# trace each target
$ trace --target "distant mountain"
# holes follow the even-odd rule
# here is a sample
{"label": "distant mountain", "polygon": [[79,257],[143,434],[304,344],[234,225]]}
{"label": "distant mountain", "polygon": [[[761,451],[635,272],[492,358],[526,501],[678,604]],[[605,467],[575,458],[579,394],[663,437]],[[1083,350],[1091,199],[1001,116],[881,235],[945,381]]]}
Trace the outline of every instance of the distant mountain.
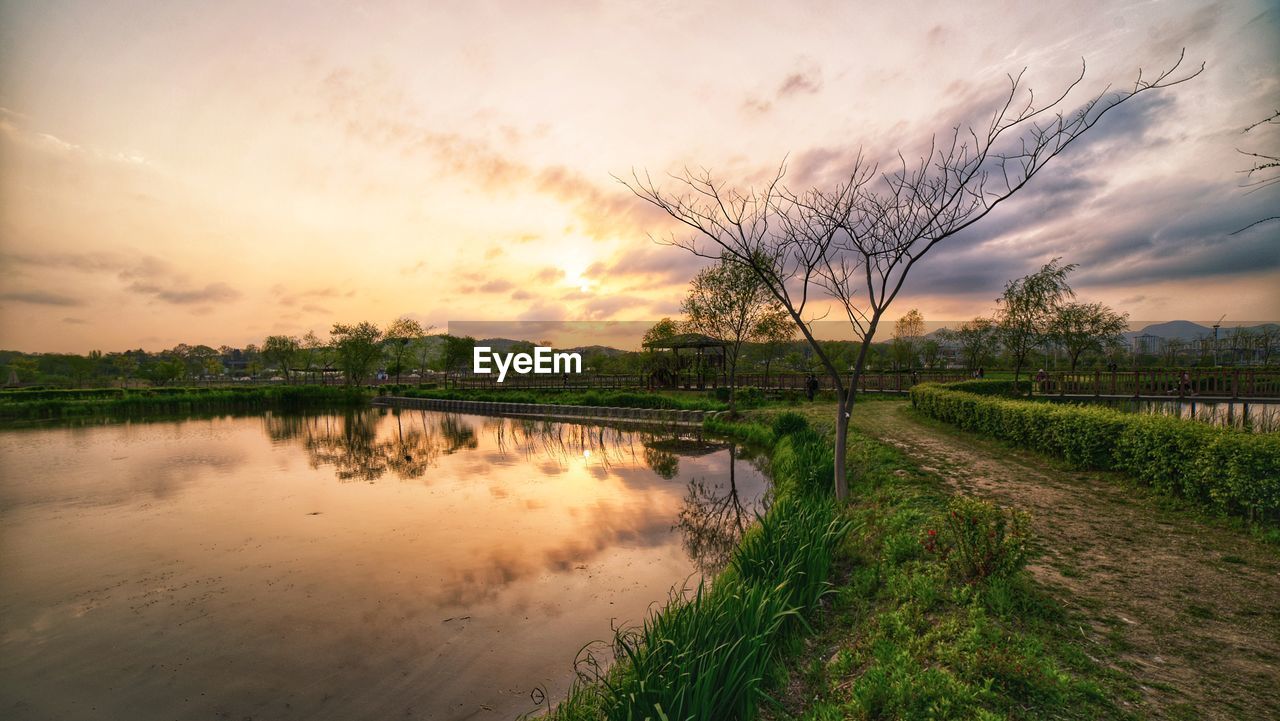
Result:
{"label": "distant mountain", "polygon": [[1182,320],[1177,320],[1145,326],[1141,330],[1127,332],[1123,335],[1129,339],[1142,335],[1151,335],[1166,339],[1176,338],[1188,341],[1196,340],[1213,334],[1212,328],[1200,325],[1193,322]]}
{"label": "distant mountain", "polygon": [[[493,352],[502,353],[508,353],[515,344],[530,342],[539,345],[534,341],[522,341],[505,338],[490,338],[475,341],[477,346],[489,347]],[[578,352],[584,356],[595,354],[602,354],[608,356],[615,356],[628,352],[611,347],[599,345],[590,345],[564,349],[557,348],[556,350],[564,352]]]}
{"label": "distant mountain", "polygon": [[510,352],[511,347],[517,343],[526,342],[504,338],[489,338],[475,341],[477,346],[490,348],[493,352],[504,353]]}
{"label": "distant mountain", "polygon": [[585,346],[565,349],[568,352],[577,352],[582,354],[584,358],[591,355],[602,355],[610,357],[624,354],[629,352],[608,346],[596,345]]}
{"label": "distant mountain", "polygon": [[[1136,331],[1130,331],[1123,334],[1127,340],[1144,334],[1159,337],[1166,340],[1176,338],[1187,341],[1193,341],[1205,338],[1213,338],[1213,328],[1188,321],[1178,320],[1162,323],[1152,324]],[[1238,327],[1251,331],[1256,332],[1266,329],[1276,329],[1280,327],[1273,323],[1264,323],[1256,325]],[[1219,329],[1219,337],[1224,338],[1236,330],[1237,326],[1224,326]]]}

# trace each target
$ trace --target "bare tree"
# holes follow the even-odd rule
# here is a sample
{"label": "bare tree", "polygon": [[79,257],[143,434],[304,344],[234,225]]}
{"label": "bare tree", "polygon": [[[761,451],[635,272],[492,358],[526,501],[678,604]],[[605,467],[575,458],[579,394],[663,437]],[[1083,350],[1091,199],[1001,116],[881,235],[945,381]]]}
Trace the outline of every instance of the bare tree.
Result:
{"label": "bare tree", "polygon": [[[1241,186],[1249,189],[1246,194],[1255,192],[1280,183],[1280,155],[1272,155],[1278,151],[1272,150],[1266,152],[1248,151],[1237,148],[1237,152],[1249,158],[1252,166],[1240,172],[1246,176]],[[1260,128],[1264,128],[1280,126],[1280,110],[1276,110],[1269,117],[1251,124],[1241,132],[1245,135]],[[1273,215],[1256,221],[1231,233],[1234,235],[1264,223],[1280,220],[1280,216]]]}
{"label": "bare tree", "polygon": [[[630,179],[620,179],[637,197],[659,208],[693,232],[687,237],[668,236],[660,240],[706,258],[726,256],[752,269],[791,317],[836,389],[837,405],[834,485],[837,499],[847,498],[846,449],[848,422],[858,383],[879,324],[911,271],[935,245],[980,221],[1115,108],[1148,91],[1170,87],[1198,75],[1203,67],[1176,77],[1182,56],[1172,66],[1149,79],[1140,71],[1132,87],[1118,92],[1103,91],[1072,112],[1065,111],[1066,96],[1084,80],[1085,69],[1048,103],[1038,104],[1033,93],[1022,85],[1022,74],[1010,77],[1010,90],[985,127],[954,128],[940,141],[935,137],[926,153],[911,165],[900,152],[894,165],[883,172],[859,151],[844,179],[829,190],[813,189],[795,194],[784,186],[785,164],[760,188],[733,189],[704,169],[672,176],[680,188],[673,193],[660,189],[648,173],[632,172]],[[822,293],[843,313],[860,344],[851,374],[846,378],[813,335],[809,302]]]}

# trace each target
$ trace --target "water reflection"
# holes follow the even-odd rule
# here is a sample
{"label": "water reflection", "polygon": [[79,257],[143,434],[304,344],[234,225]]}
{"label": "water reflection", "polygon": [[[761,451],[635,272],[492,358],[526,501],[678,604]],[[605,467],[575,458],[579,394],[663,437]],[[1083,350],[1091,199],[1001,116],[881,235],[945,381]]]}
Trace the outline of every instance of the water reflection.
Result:
{"label": "water reflection", "polygon": [[576,424],[383,409],[328,415],[282,415],[34,430],[0,436],[0,718],[156,718],[508,718],[528,709],[528,690],[540,686],[559,697],[573,676],[572,660],[583,643],[608,636],[611,623],[636,622],[675,585],[721,567],[766,493],[763,475],[731,445],[700,437]]}
{"label": "water reflection", "polygon": [[1166,416],[1206,423],[1214,426],[1258,433],[1270,433],[1280,431],[1280,403],[1232,401],[1201,401],[1193,397],[1175,400],[1142,400],[1127,399],[1100,401],[1106,405],[1127,412]]}
{"label": "water reflection", "polygon": [[745,498],[737,486],[735,467],[736,447],[730,446],[730,461],[727,481],[711,481],[699,478],[690,481],[679,516],[677,526],[683,534],[683,548],[704,574],[717,573],[724,568],[743,534],[757,515],[762,513],[768,496],[756,495]]}

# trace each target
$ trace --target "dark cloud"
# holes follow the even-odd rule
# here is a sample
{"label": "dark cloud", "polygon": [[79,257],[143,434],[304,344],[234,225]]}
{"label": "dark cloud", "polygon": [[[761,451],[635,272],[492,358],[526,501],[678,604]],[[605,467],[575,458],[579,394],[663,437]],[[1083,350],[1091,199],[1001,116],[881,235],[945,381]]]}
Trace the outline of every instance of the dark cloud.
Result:
{"label": "dark cloud", "polygon": [[650,204],[641,201],[627,188],[612,179],[606,184],[598,183],[575,171],[563,166],[552,166],[539,171],[535,182],[537,189],[571,206],[584,227],[586,233],[596,239],[615,237],[642,237],[648,233],[669,226],[670,220],[666,214]]}
{"label": "dark cloud", "polygon": [[562,269],[550,266],[545,266],[535,273],[533,277],[537,281],[541,283],[550,283],[558,281],[564,277],[564,272]]}
{"label": "dark cloud", "polygon": [[401,268],[400,273],[403,275],[413,275],[423,270],[428,268],[428,263],[424,259],[411,266]]}
{"label": "dark cloud", "polygon": [[62,294],[38,290],[30,291],[8,291],[0,294],[0,300],[36,305],[57,306],[77,306],[84,305],[84,301],[78,298]]}
{"label": "dark cloud", "polygon": [[[87,273],[115,273],[120,280],[127,282],[125,290],[176,305],[190,305],[213,302],[228,302],[240,298],[242,293],[223,282],[212,282],[199,286],[190,284],[186,274],[176,271],[167,261],[151,256],[132,257],[109,253],[86,253],[80,254],[58,253],[17,253],[4,255],[7,264],[57,270],[72,270]],[[31,295],[27,302],[55,305],[79,305],[80,301],[56,294],[42,292]]]}
{"label": "dark cloud", "polygon": [[631,282],[631,289],[642,289],[688,282],[697,272],[708,265],[711,261],[691,253],[681,248],[653,244],[642,249],[638,249],[615,261],[599,275],[603,278],[615,281],[622,280]]}
{"label": "dark cloud", "polygon": [[584,320],[606,320],[611,318],[617,313],[624,310],[644,307],[649,304],[645,299],[628,295],[618,294],[605,297],[599,297],[593,298],[582,305],[581,313]]}
{"label": "dark cloud", "polygon": [[1267,206],[1267,198],[1240,195],[1232,186],[1191,183],[1175,178],[1112,188],[1102,178],[1086,182],[1081,169],[1065,165],[1035,178],[1025,189],[974,227],[943,242],[914,270],[903,292],[996,298],[1006,281],[1027,274],[1054,256],[1081,265],[1071,281],[1078,288],[1105,286],[1118,287],[1171,280],[1246,275],[1280,269],[1280,230],[1263,226],[1233,236],[1243,217],[1258,217]]}
{"label": "dark cloud", "polygon": [[566,320],[566,312],[563,304],[557,302],[553,303],[539,302],[531,306],[523,313],[517,316],[517,320],[524,321],[543,321]]}
{"label": "dark cloud", "polygon": [[759,115],[767,113],[772,109],[773,103],[767,100],[763,100],[755,97],[750,97],[743,101],[742,110],[750,115]]}
{"label": "dark cloud", "polygon": [[794,72],[787,76],[778,88],[777,97],[781,99],[796,94],[810,94],[819,92],[822,88],[823,83],[820,69],[815,68],[807,71]]}
{"label": "dark cloud", "polygon": [[742,103],[741,108],[744,113],[757,116],[767,114],[779,103],[799,95],[807,95],[819,93],[823,87],[823,80],[821,68],[810,63],[801,62],[802,67],[786,75],[779,84],[770,97],[761,97],[757,95],[748,96]]}
{"label": "dark cloud", "polygon": [[157,300],[178,305],[184,305],[206,303],[220,303],[234,301],[242,295],[239,291],[222,282],[210,283],[198,288],[186,288],[172,285],[167,286],[154,282],[139,281],[131,284],[127,289],[138,294],[148,295]]}
{"label": "dark cloud", "polygon": [[75,270],[85,272],[107,271],[115,272],[127,267],[128,261],[114,254],[106,253],[85,253],[81,254],[59,253],[5,253],[0,256],[6,265],[15,266],[26,266],[42,268]]}
{"label": "dark cloud", "polygon": [[302,310],[324,309],[316,303],[307,301],[315,301],[324,299],[353,298],[356,291],[352,290],[343,291],[337,288],[330,286],[300,290],[292,290],[281,284],[275,284],[270,289],[280,305],[289,307],[303,304]]}
{"label": "dark cloud", "polygon": [[482,284],[478,288],[479,292],[490,293],[499,293],[508,291],[515,287],[513,282],[505,279],[495,279]]}

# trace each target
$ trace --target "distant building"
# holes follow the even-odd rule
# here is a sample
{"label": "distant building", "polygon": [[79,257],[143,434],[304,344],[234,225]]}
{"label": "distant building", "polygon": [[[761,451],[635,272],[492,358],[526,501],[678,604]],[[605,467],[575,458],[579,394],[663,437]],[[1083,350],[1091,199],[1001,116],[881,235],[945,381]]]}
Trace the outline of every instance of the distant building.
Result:
{"label": "distant building", "polygon": [[1166,341],[1162,337],[1146,333],[1133,337],[1133,353],[1136,355],[1158,355],[1163,353]]}

